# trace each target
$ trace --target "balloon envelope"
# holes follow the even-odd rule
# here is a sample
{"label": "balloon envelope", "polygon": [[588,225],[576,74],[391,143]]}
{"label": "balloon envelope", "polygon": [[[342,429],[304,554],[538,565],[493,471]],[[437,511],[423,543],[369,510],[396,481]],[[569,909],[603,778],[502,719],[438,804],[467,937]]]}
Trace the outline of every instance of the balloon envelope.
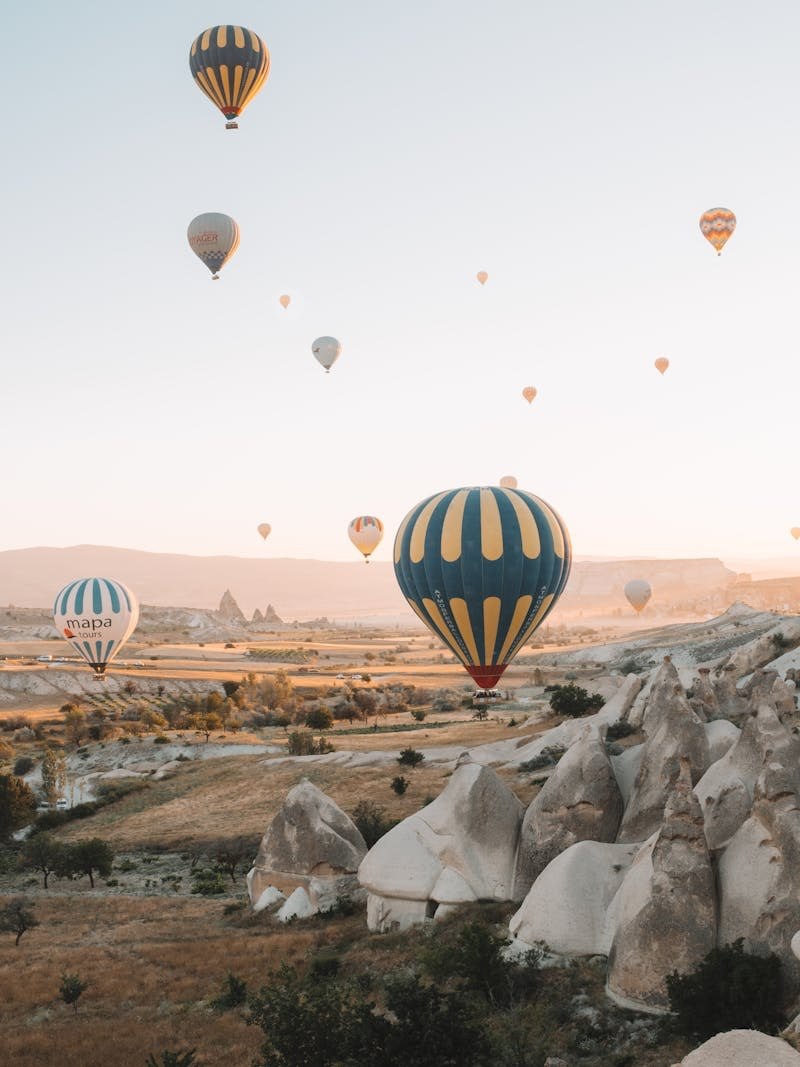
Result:
{"label": "balloon envelope", "polygon": [[57,630],[100,676],[135,629],[138,620],[139,608],[136,598],[122,583],[107,578],[91,577],[75,580],[58,592],[54,606],[54,621]]}
{"label": "balloon envelope", "polygon": [[480,284],[484,286],[488,278],[488,273],[484,270],[477,272],[476,277]]}
{"label": "balloon envelope", "polygon": [[794,527],[790,530],[792,537],[796,540],[800,538],[800,527]]}
{"label": "balloon envelope", "polygon": [[625,595],[629,602],[639,614],[642,611],[651,597],[652,593],[651,587],[647,581],[640,579],[634,579],[625,584],[624,591]]}
{"label": "balloon envelope", "polygon": [[669,360],[663,357],[661,357],[656,359],[654,364],[657,370],[663,375],[669,366]]}
{"label": "balloon envelope", "polygon": [[235,252],[239,244],[239,228],[235,220],[224,214],[211,212],[199,215],[190,222],[187,233],[188,240],[191,248],[212,273],[214,279],[218,278],[218,273]]}
{"label": "balloon envelope", "polygon": [[383,537],[384,527],[380,519],[374,516],[358,516],[351,521],[348,527],[348,536],[357,549],[363,554],[368,562],[368,558],[379,544]]}
{"label": "balloon envelope", "polygon": [[533,401],[537,395],[537,390],[535,387],[530,386],[523,388],[522,393],[523,397],[527,400],[530,405]]}
{"label": "balloon envelope", "polygon": [[312,352],[317,360],[325,369],[327,373],[340,356],[342,349],[342,345],[336,338],[325,336],[316,339],[312,345]]}
{"label": "balloon envelope", "polygon": [[724,208],[712,208],[701,215],[699,224],[702,233],[715,249],[719,255],[727,241],[733,233],[736,227],[736,218],[733,212]]}
{"label": "balloon envelope", "polygon": [[262,538],[266,540],[271,532],[271,525],[267,523],[262,523],[258,525],[257,529]]}
{"label": "balloon envelope", "polygon": [[279,297],[279,302],[285,310],[289,305],[291,301],[289,294],[284,294]]}
{"label": "balloon envelope", "polygon": [[227,119],[226,128],[237,128],[236,119],[260,90],[268,77],[270,66],[269,52],[263,40],[252,31],[238,25],[219,25],[203,31],[193,42],[190,49],[190,69],[197,85]]}
{"label": "balloon envelope", "polygon": [[517,489],[517,479],[513,476],[505,476],[501,478],[499,483],[502,488],[506,488]]}
{"label": "balloon envelope", "polygon": [[394,565],[397,582],[413,610],[432,632],[446,644],[481,688],[493,688],[513,658],[551,611],[565,587],[570,571],[572,553],[568,530],[554,509],[532,493],[493,486],[446,490],[420,502],[404,517],[394,543]]}

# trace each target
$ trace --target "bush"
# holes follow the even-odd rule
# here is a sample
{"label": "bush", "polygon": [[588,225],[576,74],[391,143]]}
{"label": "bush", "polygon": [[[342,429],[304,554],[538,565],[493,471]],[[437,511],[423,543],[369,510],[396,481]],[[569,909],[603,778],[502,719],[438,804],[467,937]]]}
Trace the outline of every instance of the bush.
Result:
{"label": "bush", "polygon": [[409,782],[404,776],[397,776],[391,780],[390,786],[395,793],[399,796],[402,796],[408,789]]}
{"label": "bush", "polygon": [[164,1050],[161,1054],[161,1058],[157,1060],[152,1052],[145,1063],[145,1067],[195,1067],[196,1062],[195,1057],[195,1049],[191,1049],[186,1051],[178,1051]]}
{"label": "bush", "polygon": [[13,774],[18,777],[22,777],[33,769],[35,761],[29,756],[20,756],[15,761],[13,769]]}
{"label": "bush", "polygon": [[631,723],[624,721],[618,721],[609,725],[606,735],[606,741],[613,741],[630,736],[636,732],[636,728]]}
{"label": "bush", "polygon": [[323,754],[334,751],[333,745],[321,737],[316,742],[310,730],[296,730],[289,734],[287,746],[288,753],[295,756]]}
{"label": "bush", "polygon": [[391,819],[387,814],[385,810],[369,800],[361,800],[350,815],[353,821],[363,837],[368,849],[372,846],[394,826],[397,825],[397,820]]}
{"label": "bush", "polygon": [[195,871],[192,876],[193,882],[191,893],[195,895],[211,896],[224,894],[226,891],[226,885],[221,871],[214,869],[204,868]]}
{"label": "bush", "polygon": [[692,1040],[705,1041],[717,1033],[735,1029],[755,1029],[774,1034],[783,1026],[782,1010],[783,988],[781,962],[775,954],[764,957],[745,952],[741,938],[733,943],[711,950],[694,972],[682,976],[674,971],[666,979],[674,1027],[678,1033]]}
{"label": "bush", "polygon": [[526,761],[519,763],[518,770],[522,773],[529,773],[540,769],[544,767],[556,765],[564,754],[566,750],[563,746],[554,745],[552,746],[545,746],[539,754]]}
{"label": "bush", "polygon": [[410,714],[415,721],[419,723],[423,722],[426,717],[427,712],[423,709],[416,708],[411,710]]}
{"label": "bush", "polygon": [[223,988],[220,994],[209,1003],[213,1011],[222,1012],[243,1006],[247,999],[247,985],[246,981],[229,971],[223,984]]}
{"label": "bush", "polygon": [[565,715],[569,717],[580,717],[591,711],[599,710],[605,703],[604,698],[598,694],[589,694],[587,690],[571,683],[566,685],[553,686],[551,690],[550,706],[555,713]]}
{"label": "bush", "polygon": [[396,761],[402,766],[407,766],[413,769],[423,762],[425,758],[424,754],[410,747],[402,750]]}
{"label": "bush", "polygon": [[168,744],[170,740],[166,735],[160,734],[154,737],[153,743],[159,745]]}
{"label": "bush", "polygon": [[312,730],[323,730],[330,729],[333,724],[333,714],[326,706],[320,706],[309,710],[306,715],[305,720],[307,727]]}

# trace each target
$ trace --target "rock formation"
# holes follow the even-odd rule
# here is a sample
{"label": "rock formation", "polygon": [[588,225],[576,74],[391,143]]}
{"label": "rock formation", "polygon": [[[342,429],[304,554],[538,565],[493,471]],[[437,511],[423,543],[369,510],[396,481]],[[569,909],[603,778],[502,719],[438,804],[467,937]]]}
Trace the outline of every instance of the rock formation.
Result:
{"label": "rock formation", "polygon": [[788,1043],[779,1038],[769,1036],[756,1030],[735,1030],[717,1034],[685,1057],[678,1067],[800,1067],[800,1053],[796,1052]]}
{"label": "rock formation", "polygon": [[522,900],[537,877],[558,854],[579,841],[613,842],[616,838],[623,809],[622,797],[607,754],[602,736],[596,727],[588,726],[563,757],[527,810],[521,830],[512,894],[514,900]]}
{"label": "rock formation", "polygon": [[271,625],[284,625],[282,618],[277,613],[273,605],[268,603],[264,617],[264,623]]}
{"label": "rock formation", "polygon": [[727,664],[715,672],[712,682],[718,709],[718,714],[736,724],[747,713],[747,702],[738,692],[736,685],[737,674],[735,666]]}
{"label": "rock formation", "polygon": [[697,677],[694,681],[692,687],[692,696],[689,702],[691,707],[702,721],[710,721],[719,717],[719,708],[717,698],[710,677],[710,668],[699,668]]}
{"label": "rock formation", "polygon": [[462,757],[442,794],[437,799],[393,828],[375,844],[359,867],[359,882],[368,892],[368,925],[371,930],[401,929],[430,917],[446,915],[453,905],[480,899],[511,900],[515,858],[523,812],[518,800],[493,770]]}
{"label": "rock formation", "polygon": [[264,616],[260,610],[257,607],[254,611],[251,622],[251,627],[259,626],[264,623]]}
{"label": "rock formation", "polygon": [[361,834],[350,818],[335,803],[308,780],[304,779],[289,792],[262,840],[254,865],[248,876],[248,887],[251,903],[255,904],[267,887],[274,886],[286,894],[302,887],[315,909],[324,909],[334,902],[337,895],[351,895],[357,888],[356,871],[367,850]]}
{"label": "rock formation", "polygon": [[246,619],[229,589],[224,592],[217,611],[218,617],[227,622],[233,622],[242,624],[246,624]]}
{"label": "rock formation", "polygon": [[608,919],[614,928],[608,966],[607,991],[620,1004],[663,1012],[668,1005],[665,977],[674,969],[683,974],[694,970],[716,943],[716,910],[714,877],[704,835],[702,814],[692,787],[690,759],[682,757],[679,762],[679,773],[673,780],[661,827],[637,854],[610,908]]}

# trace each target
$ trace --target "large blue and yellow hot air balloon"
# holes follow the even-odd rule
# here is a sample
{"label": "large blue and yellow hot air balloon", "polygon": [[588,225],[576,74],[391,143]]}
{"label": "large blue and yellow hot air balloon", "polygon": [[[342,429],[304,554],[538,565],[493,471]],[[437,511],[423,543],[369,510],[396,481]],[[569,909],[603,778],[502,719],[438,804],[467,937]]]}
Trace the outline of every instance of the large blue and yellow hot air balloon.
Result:
{"label": "large blue and yellow hot air balloon", "polygon": [[139,614],[139,605],[133,593],[118,581],[99,577],[89,577],[72,581],[57,593],[54,606],[54,620],[57,631],[84,658],[100,677],[135,629]]}
{"label": "large blue and yellow hot air balloon", "polygon": [[269,74],[270,56],[264,41],[251,30],[235,25],[218,25],[204,31],[192,43],[190,51],[190,69],[197,85],[227,119],[226,129],[238,129],[236,120],[263,86]]}
{"label": "large blue and yellow hot air balloon", "polygon": [[571,565],[571,544],[566,526],[553,508],[529,492],[509,488],[485,487],[444,490],[416,505],[403,520],[396,536],[394,550],[395,573],[401,590],[416,614],[456,655],[480,688],[492,688],[516,654],[553,608],[567,582]]}

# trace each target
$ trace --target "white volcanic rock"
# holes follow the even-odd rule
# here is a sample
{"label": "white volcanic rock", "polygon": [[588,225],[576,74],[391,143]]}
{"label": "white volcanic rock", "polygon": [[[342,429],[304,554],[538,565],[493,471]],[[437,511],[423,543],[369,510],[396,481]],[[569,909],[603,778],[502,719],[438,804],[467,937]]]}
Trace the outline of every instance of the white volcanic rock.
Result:
{"label": "white volcanic rock", "polygon": [[787,643],[797,645],[800,641],[800,619],[782,617],[768,631],[751,642],[735,650],[730,656],[728,662],[735,670],[740,677],[768,664],[775,659],[776,644],[773,638],[780,634]]}
{"label": "white volcanic rock", "polygon": [[645,749],[644,743],[624,749],[620,754],[611,756],[610,761],[623,799],[623,803],[627,804],[640,768]]}
{"label": "white volcanic rock", "polygon": [[285,901],[277,913],[276,917],[279,921],[284,923],[297,918],[301,919],[310,917],[317,913],[317,909],[303,887],[298,886]]}
{"label": "white volcanic rock", "polygon": [[586,840],[614,842],[623,812],[622,796],[606,752],[604,740],[596,726],[586,726],[581,736],[564,755],[526,811],[519,840],[512,898],[521,901],[544,868],[560,853],[578,841]]}
{"label": "white volcanic rock", "polygon": [[737,724],[747,711],[747,702],[738,692],[736,684],[738,675],[736,667],[732,664],[726,664],[717,670],[712,679],[712,683],[717,701],[718,715]]}
{"label": "white volcanic rock", "polygon": [[551,952],[563,955],[608,955],[613,932],[609,929],[606,919],[608,908],[640,846],[607,844],[590,841],[582,841],[573,845],[554,859],[537,878],[519,909],[510,919],[509,928],[512,938],[530,948],[538,942],[545,942]]}
{"label": "white volcanic rock", "polygon": [[307,779],[303,780],[289,792],[262,840],[251,874],[249,885],[251,902],[256,901],[266,887],[274,885],[286,892],[300,885],[309,891],[313,903],[317,906],[321,884],[315,882],[312,888],[312,879],[324,879],[328,886],[322,897],[352,888],[352,878],[367,850],[362,837],[354,823],[338,806]]}
{"label": "white volcanic rock", "polygon": [[717,1034],[681,1060],[679,1067],[800,1067],[800,1054],[782,1039],[770,1036],[755,1030],[736,1030]]}
{"label": "white volcanic rock", "polygon": [[609,955],[607,990],[612,999],[625,1006],[639,1006],[643,1011],[663,1012],[669,1007],[665,976],[673,970],[683,973],[692,972],[715,944],[716,908],[714,877],[703,831],[703,819],[697,799],[692,791],[690,760],[682,756],[678,775],[673,781],[660,830],[637,854],[609,910],[608,921],[614,925],[614,934]]}
{"label": "white volcanic rock", "polygon": [[709,746],[709,761],[711,766],[726,754],[738,740],[741,732],[739,728],[726,719],[715,719],[706,723],[704,727]]}
{"label": "white volcanic rock", "polygon": [[710,668],[704,667],[698,669],[698,675],[694,680],[691,687],[693,693],[690,704],[702,721],[710,721],[716,719],[719,715],[719,708],[716,696],[710,677]]}
{"label": "white volcanic rock", "polygon": [[[253,905],[253,911],[257,913],[266,909],[286,899],[283,893],[274,886],[268,886],[260,895]],[[249,874],[252,872],[248,872],[248,888],[249,886]]]}
{"label": "white volcanic rock", "polygon": [[[387,930],[395,924],[401,927],[433,914],[437,904],[451,904],[454,891],[465,897],[468,888],[474,899],[511,900],[515,858],[523,810],[518,800],[493,770],[462,758],[440,797],[393,828],[374,845],[359,867],[359,882],[368,892],[368,924],[371,929]],[[435,894],[439,892],[451,899],[439,900]],[[413,903],[422,907],[408,907],[398,902]]]}

